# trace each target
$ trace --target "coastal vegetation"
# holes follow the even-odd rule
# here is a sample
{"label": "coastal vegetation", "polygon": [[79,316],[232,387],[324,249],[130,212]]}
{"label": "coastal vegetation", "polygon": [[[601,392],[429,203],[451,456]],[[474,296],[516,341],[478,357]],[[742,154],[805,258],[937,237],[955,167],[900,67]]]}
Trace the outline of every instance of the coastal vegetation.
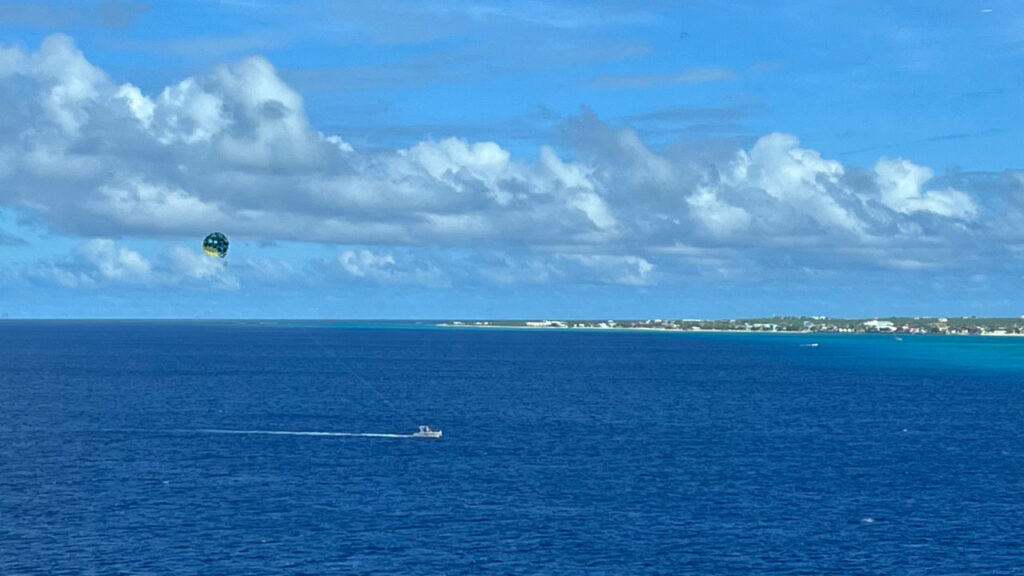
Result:
{"label": "coastal vegetation", "polygon": [[1008,318],[956,317],[895,317],[850,319],[819,316],[774,316],[760,318],[703,320],[699,319],[589,320],[452,321],[445,324],[451,326],[482,326],[563,329],[641,329],[687,331],[727,331],[805,333],[879,333],[912,334],[987,335],[1024,335],[1024,317]]}

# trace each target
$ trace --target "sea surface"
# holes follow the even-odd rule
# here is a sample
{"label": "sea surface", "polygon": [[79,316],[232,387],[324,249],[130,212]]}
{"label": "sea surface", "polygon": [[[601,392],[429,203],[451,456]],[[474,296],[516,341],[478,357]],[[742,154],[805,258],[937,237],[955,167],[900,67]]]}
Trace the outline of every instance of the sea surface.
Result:
{"label": "sea surface", "polygon": [[[764,335],[440,328],[424,324],[2,321],[0,325],[0,575],[585,574],[1024,574],[1024,339],[842,335]],[[404,437],[423,423],[445,431],[441,442]],[[322,433],[395,434],[396,438],[335,435]]]}

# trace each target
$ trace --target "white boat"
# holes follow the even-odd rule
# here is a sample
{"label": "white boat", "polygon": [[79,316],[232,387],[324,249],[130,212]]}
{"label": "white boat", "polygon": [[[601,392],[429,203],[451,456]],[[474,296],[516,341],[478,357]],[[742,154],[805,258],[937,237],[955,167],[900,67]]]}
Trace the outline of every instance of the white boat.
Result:
{"label": "white boat", "polygon": [[418,438],[437,439],[441,439],[444,431],[438,430],[432,430],[429,426],[421,425],[417,432],[413,433],[412,436]]}

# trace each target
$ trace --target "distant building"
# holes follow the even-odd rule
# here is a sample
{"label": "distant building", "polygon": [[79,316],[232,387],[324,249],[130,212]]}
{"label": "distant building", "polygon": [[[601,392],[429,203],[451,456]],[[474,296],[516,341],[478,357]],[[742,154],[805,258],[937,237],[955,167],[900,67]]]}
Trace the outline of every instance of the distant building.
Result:
{"label": "distant building", "polygon": [[895,332],[897,328],[893,322],[885,320],[870,320],[872,321],[867,321],[862,324],[867,331],[890,332]]}
{"label": "distant building", "polygon": [[567,328],[568,326],[566,322],[560,321],[542,320],[544,321],[528,321],[524,324],[528,327],[539,327],[562,328]]}

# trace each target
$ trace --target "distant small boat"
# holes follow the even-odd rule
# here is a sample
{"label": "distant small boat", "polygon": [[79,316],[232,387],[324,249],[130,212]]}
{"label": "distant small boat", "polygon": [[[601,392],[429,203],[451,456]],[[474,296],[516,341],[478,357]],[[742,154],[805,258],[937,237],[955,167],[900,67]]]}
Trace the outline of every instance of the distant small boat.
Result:
{"label": "distant small boat", "polygon": [[817,347],[820,345],[817,343],[810,343],[806,344],[801,344],[802,347]]}
{"label": "distant small boat", "polygon": [[438,430],[433,430],[428,426],[424,426],[420,425],[417,432],[413,433],[412,436],[417,438],[436,439],[441,439],[444,431]]}

